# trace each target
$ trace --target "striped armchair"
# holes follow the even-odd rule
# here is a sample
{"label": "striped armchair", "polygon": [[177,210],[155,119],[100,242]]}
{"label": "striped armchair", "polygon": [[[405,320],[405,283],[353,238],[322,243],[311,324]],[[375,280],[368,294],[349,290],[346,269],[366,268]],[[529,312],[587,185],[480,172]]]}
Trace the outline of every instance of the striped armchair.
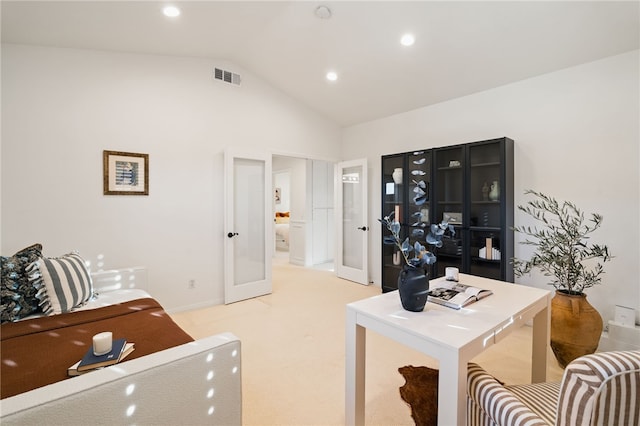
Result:
{"label": "striped armchair", "polygon": [[531,426],[554,425],[562,426],[593,425],[640,425],[640,351],[618,351],[597,353],[581,357],[572,362],[566,367],[561,383],[539,383],[523,385],[505,386],[483,370],[479,365],[470,362],[468,374],[468,394],[467,425],[491,426],[495,425],[516,426]]}

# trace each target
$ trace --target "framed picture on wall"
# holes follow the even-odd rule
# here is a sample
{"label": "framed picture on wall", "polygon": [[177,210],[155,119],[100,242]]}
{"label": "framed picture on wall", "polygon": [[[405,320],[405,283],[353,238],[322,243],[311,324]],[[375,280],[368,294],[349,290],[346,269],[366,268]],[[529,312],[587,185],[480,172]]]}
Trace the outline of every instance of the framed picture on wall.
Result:
{"label": "framed picture on wall", "polygon": [[149,158],[148,154],[131,153],[105,150],[103,153],[103,191],[104,195],[149,195]]}

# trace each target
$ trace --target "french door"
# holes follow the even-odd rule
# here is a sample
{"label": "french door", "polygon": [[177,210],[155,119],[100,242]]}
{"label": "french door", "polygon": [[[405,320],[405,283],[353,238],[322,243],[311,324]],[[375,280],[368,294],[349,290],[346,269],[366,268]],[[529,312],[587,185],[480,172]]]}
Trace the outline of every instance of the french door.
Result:
{"label": "french door", "polygon": [[224,228],[225,252],[224,272],[225,288],[225,303],[227,304],[271,293],[272,289],[272,265],[271,260],[273,247],[272,198],[272,174],[271,155],[252,152],[241,152],[228,149],[225,153],[225,204],[225,224]]}
{"label": "french door", "polygon": [[367,159],[359,159],[336,164],[337,183],[336,188],[336,223],[337,233],[336,256],[336,272],[339,277],[363,284],[369,284],[368,273],[368,240],[369,228],[367,211],[368,205],[367,190]]}

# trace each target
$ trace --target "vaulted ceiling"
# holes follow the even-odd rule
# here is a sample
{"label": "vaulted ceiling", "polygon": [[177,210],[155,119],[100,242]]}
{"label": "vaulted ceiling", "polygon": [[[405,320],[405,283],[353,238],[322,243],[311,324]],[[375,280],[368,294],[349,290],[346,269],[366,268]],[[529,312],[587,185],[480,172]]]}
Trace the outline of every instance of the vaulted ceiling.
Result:
{"label": "vaulted ceiling", "polygon": [[[144,1],[5,1],[1,2],[2,42],[154,54],[204,57],[232,62],[247,70],[326,117],[345,127],[482,91],[513,82],[640,48],[640,10],[638,1],[493,1],[227,1],[173,1],[182,10],[179,17],[167,18],[160,11],[168,2]],[[407,47],[400,44],[400,37],[407,32],[415,34],[415,45]],[[322,19],[314,12],[322,4],[331,10],[331,18]],[[338,81],[328,82],[324,76],[330,69],[337,73]]]}

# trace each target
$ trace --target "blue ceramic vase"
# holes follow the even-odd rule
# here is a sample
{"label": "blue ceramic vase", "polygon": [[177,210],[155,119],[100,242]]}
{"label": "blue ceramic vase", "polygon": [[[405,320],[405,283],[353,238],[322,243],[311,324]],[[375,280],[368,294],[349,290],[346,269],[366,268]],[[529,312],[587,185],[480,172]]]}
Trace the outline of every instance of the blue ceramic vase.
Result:
{"label": "blue ceramic vase", "polygon": [[427,300],[427,295],[429,288],[429,281],[427,272],[421,267],[413,267],[405,264],[398,278],[398,288],[402,305],[405,310],[416,312],[422,312]]}

